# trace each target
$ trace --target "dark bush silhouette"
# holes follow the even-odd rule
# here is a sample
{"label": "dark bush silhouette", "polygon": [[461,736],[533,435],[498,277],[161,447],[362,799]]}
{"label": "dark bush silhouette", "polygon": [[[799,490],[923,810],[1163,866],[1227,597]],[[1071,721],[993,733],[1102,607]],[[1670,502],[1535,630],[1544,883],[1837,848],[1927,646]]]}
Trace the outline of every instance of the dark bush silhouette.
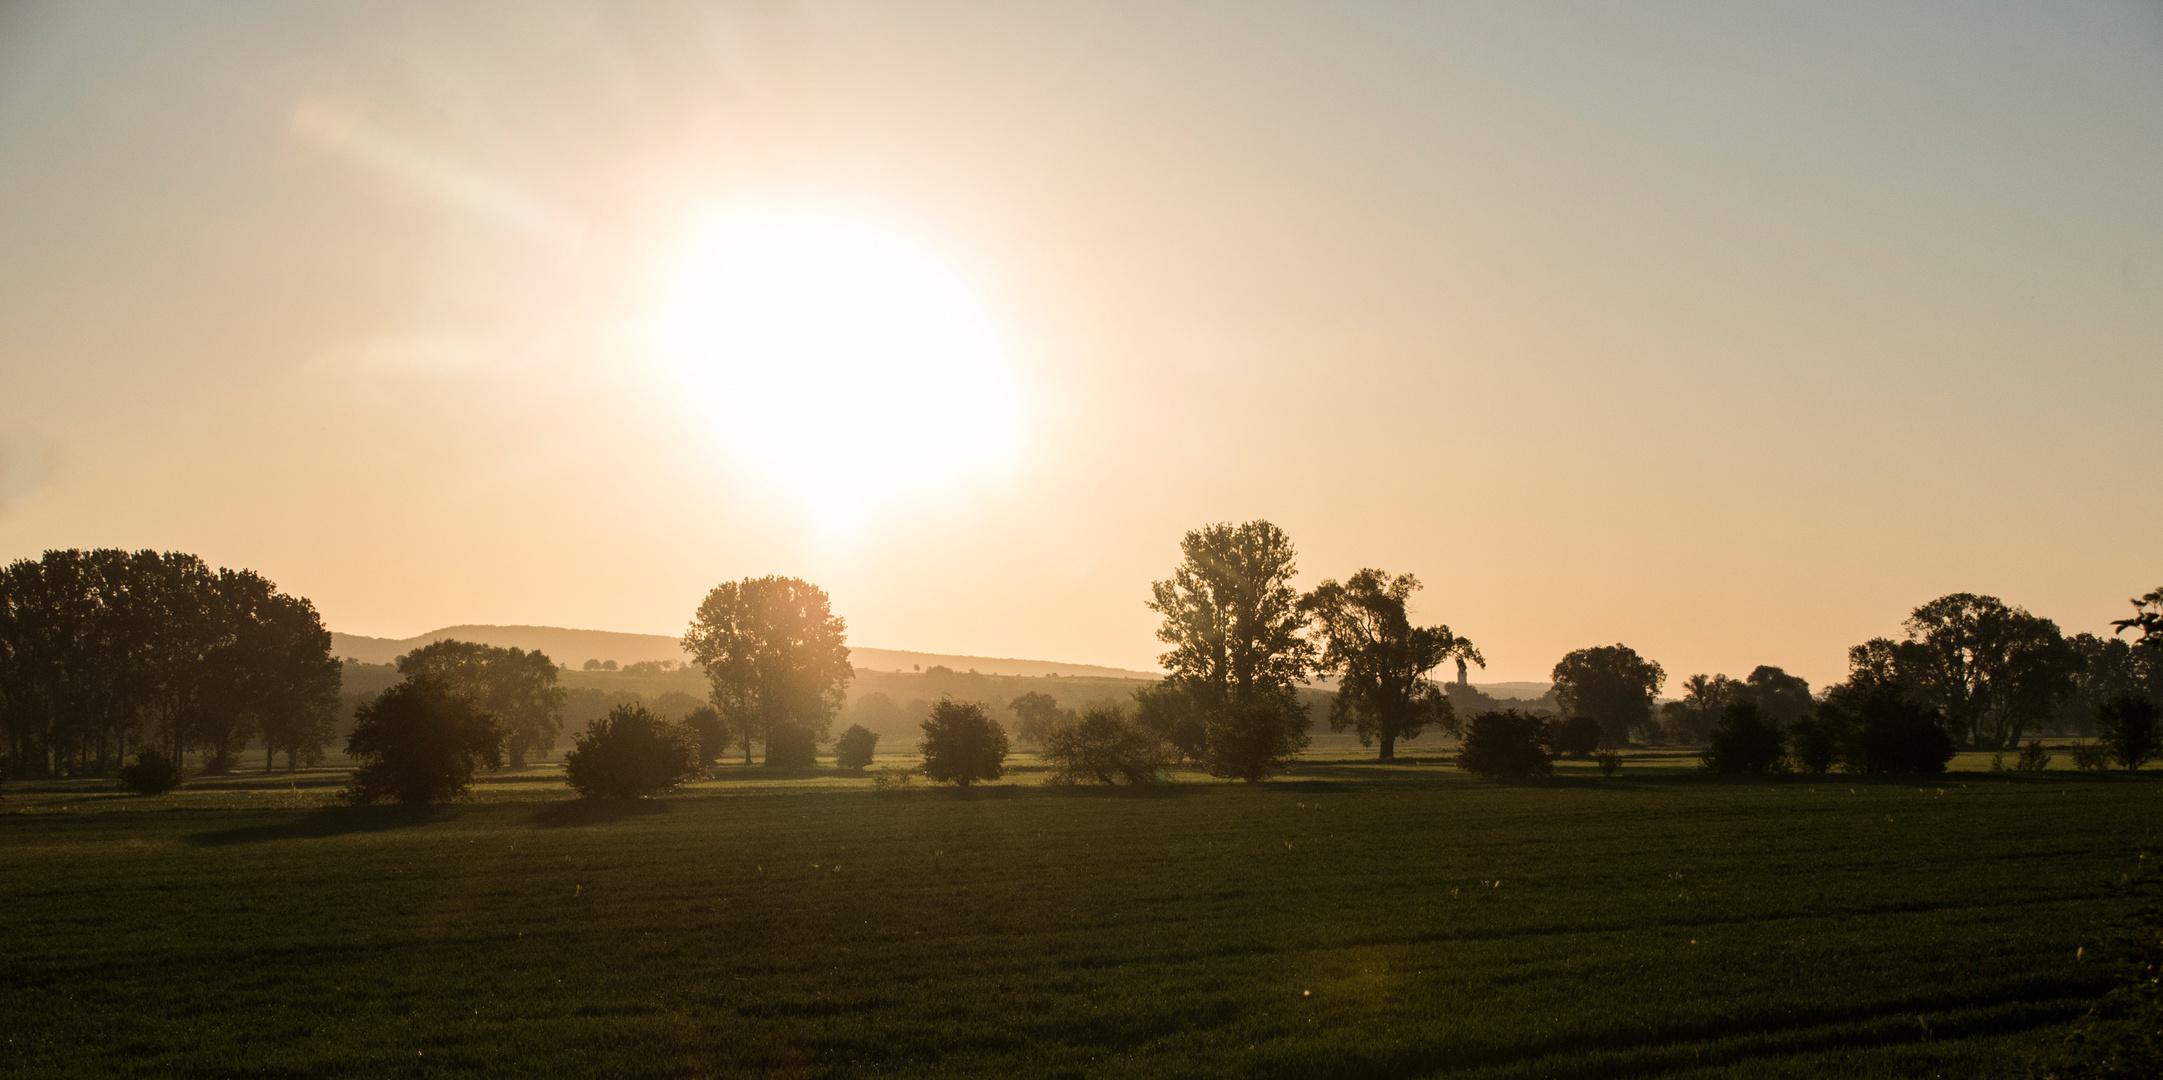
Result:
{"label": "dark bush silhouette", "polygon": [[1599,721],[1587,716],[1577,716],[1552,722],[1549,740],[1557,752],[1572,758],[1582,760],[1591,758],[1594,751],[1602,747],[1603,729]]}
{"label": "dark bush silhouette", "polygon": [[1092,709],[1073,722],[1053,729],[1044,739],[1042,755],[1054,765],[1053,781],[1064,783],[1146,784],[1156,781],[1170,757],[1163,743],[1128,719],[1121,709]]}
{"label": "dark bush silhouette", "polygon": [[2126,770],[2136,770],[2145,762],[2157,756],[2159,740],[2163,740],[2163,708],[2151,699],[2130,692],[2111,697],[2098,708],[2095,724],[2099,743],[2106,747],[2112,760]]}
{"label": "dark bush silhouette", "polygon": [[837,767],[849,770],[861,770],[869,766],[874,758],[875,748],[880,736],[858,724],[852,724],[839,738],[835,745]]}
{"label": "dark bush silhouette", "polygon": [[347,742],[347,754],[360,762],[344,795],[355,802],[368,803],[386,797],[405,803],[449,802],[467,795],[478,769],[502,767],[504,734],[493,717],[440,679],[425,675],[396,684],[359,708],[354,728]]}
{"label": "dark bush silhouette", "polygon": [[566,781],[584,798],[629,799],[661,794],[703,774],[696,735],[686,726],[665,721],[640,704],[617,705],[605,716],[593,722],[565,758]]}
{"label": "dark bush silhouette", "polygon": [[118,778],[127,789],[143,795],[161,795],[182,785],[182,771],[179,764],[163,752],[153,747],[147,747],[138,751],[134,762],[118,769]]}
{"label": "dark bush silhouette", "polygon": [[725,721],[717,709],[710,705],[700,705],[685,714],[682,722],[698,740],[699,761],[702,766],[710,765],[728,750],[729,732]]}
{"label": "dark bush silhouette", "polygon": [[1809,716],[1795,721],[1787,731],[1790,759],[1798,770],[1812,774],[1825,774],[1842,758],[1842,736],[1832,717]]}
{"label": "dark bush silhouette", "polygon": [[1483,713],[1473,718],[1467,729],[1457,762],[1459,768],[1486,778],[1523,778],[1552,775],[1553,770],[1552,756],[1545,740],[1544,722],[1540,717],[1513,710]]}
{"label": "dark bush silhouette", "polygon": [[[1862,772],[1903,774],[1943,772],[1955,752],[1955,744],[1936,709],[1915,702],[1891,685],[1869,688],[1854,702],[1853,743],[1845,755],[1848,766]],[[1828,705],[1820,712],[1837,712],[1837,706]]]}
{"label": "dark bush silhouette", "polygon": [[1719,720],[1708,734],[1707,748],[1701,754],[1702,765],[1710,771],[1727,774],[1761,775],[1777,769],[1785,753],[1785,738],[1779,728],[1766,717],[1755,701],[1738,699],[1726,705]]}
{"label": "dark bush silhouette", "polygon": [[966,787],[978,781],[996,780],[1003,775],[1003,761],[1008,752],[1008,737],[1003,728],[990,718],[979,704],[957,702],[949,698],[941,698],[922,725],[923,735],[918,746],[924,758],[925,773],[931,780]]}
{"label": "dark bush silhouette", "polygon": [[1167,746],[1182,759],[1198,763],[1202,761],[1206,750],[1206,731],[1200,710],[1185,686],[1175,680],[1163,680],[1140,687],[1133,692],[1136,705],[1134,722]]}

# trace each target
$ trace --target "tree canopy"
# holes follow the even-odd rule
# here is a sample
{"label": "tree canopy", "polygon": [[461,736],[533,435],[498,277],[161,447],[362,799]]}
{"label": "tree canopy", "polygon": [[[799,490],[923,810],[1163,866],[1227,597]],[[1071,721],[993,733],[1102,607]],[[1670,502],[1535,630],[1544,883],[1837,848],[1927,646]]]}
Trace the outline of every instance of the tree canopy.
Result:
{"label": "tree canopy", "polygon": [[1625,644],[1575,649],[1553,667],[1554,693],[1565,715],[1592,717],[1602,725],[1602,745],[1609,748],[1626,746],[1632,730],[1651,725],[1655,696],[1666,678],[1660,664],[1642,658]]}
{"label": "tree canopy", "polygon": [[1182,560],[1169,579],[1153,583],[1149,608],[1164,617],[1156,635],[1172,649],[1159,657],[1174,687],[1191,698],[1204,730],[1203,765],[1214,775],[1256,781],[1283,770],[1306,744],[1309,719],[1293,685],[1306,681],[1315,652],[1301,634],[1309,621],[1291,581],[1296,574],[1295,551],[1285,532],[1264,520],[1237,525],[1217,524],[1188,532],[1181,542]]}
{"label": "tree canopy", "polygon": [[331,635],[307,600],[284,594],[252,570],[212,570],[192,554],[102,549],[46,551],[39,560],[19,560],[0,570],[0,728],[4,728],[10,768],[20,775],[92,774],[116,769],[132,747],[153,741],[173,760],[200,749],[210,772],[229,769],[252,737],[263,736],[270,754],[284,749],[292,762],[312,760],[328,740],[338,701],[341,667],[330,655]]}
{"label": "tree canopy", "polygon": [[1304,602],[1316,621],[1322,648],[1317,669],[1340,676],[1328,718],[1333,731],[1355,730],[1363,746],[1380,744],[1379,759],[1394,759],[1397,740],[1415,738],[1431,723],[1450,727],[1454,718],[1448,699],[1427,675],[1457,653],[1458,640],[1447,626],[1413,627],[1407,612],[1407,598],[1421,586],[1411,574],[1392,576],[1378,569],[1363,569],[1342,583],[1324,580]]}
{"label": "tree canopy", "polygon": [[544,757],[553,748],[561,730],[561,715],[568,693],[558,685],[557,667],[545,653],[446,639],[430,643],[396,659],[397,671],[407,678],[423,675],[433,676],[460,693],[466,694],[484,711],[494,716],[504,732],[506,753],[510,766],[522,766],[529,754]]}
{"label": "tree canopy", "polygon": [[832,613],[827,595],[816,586],[794,577],[769,576],[719,584],[701,602],[681,643],[707,673],[713,701],[750,764],[754,741],[765,745],[768,765],[808,765],[811,748],[825,739],[833,717],[845,701],[847,685],[853,676],[844,620]]}
{"label": "tree canopy", "polygon": [[923,756],[926,776],[935,782],[952,783],[965,788],[977,782],[995,780],[1002,776],[1009,745],[1007,734],[1001,726],[987,715],[980,704],[941,698],[923,722],[919,749]]}
{"label": "tree canopy", "polygon": [[365,803],[388,797],[404,803],[439,803],[465,797],[478,770],[502,767],[503,729],[468,694],[433,674],[424,673],[399,682],[359,708],[354,729],[347,739],[347,753],[358,762],[346,795],[354,801]]}

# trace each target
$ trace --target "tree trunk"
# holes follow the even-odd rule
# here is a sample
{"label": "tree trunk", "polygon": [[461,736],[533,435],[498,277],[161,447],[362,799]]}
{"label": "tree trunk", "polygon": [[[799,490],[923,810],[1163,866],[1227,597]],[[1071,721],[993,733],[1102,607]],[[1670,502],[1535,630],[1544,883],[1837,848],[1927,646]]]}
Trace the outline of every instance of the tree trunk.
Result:
{"label": "tree trunk", "polygon": [[1384,732],[1380,738],[1380,750],[1379,759],[1385,761],[1394,760],[1394,744],[1397,736],[1392,732]]}

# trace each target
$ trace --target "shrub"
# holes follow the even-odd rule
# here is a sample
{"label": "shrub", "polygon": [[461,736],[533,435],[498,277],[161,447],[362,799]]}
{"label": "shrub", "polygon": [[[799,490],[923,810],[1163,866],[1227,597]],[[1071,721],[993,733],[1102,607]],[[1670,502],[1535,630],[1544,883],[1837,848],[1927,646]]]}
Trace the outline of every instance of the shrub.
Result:
{"label": "shrub", "polygon": [[1855,742],[1848,756],[1850,766],[1864,773],[1943,773],[1956,748],[1936,709],[1917,704],[1889,686],[1870,691],[1858,704]]}
{"label": "shrub", "polygon": [[154,747],[145,747],[138,751],[132,764],[125,765],[118,770],[119,779],[127,789],[142,795],[161,795],[182,785],[182,770],[178,762]]}
{"label": "shrub", "polygon": [[2111,763],[2110,751],[2107,746],[2097,743],[2082,743],[2071,747],[2075,768],[2082,771],[2099,771],[2108,769]]}
{"label": "shrub", "polygon": [[1812,774],[1825,774],[1840,759],[1842,749],[1839,729],[1836,720],[1829,715],[1800,718],[1787,729],[1789,758],[1800,771]]}
{"label": "shrub", "polygon": [[1513,710],[1483,712],[1471,719],[1456,762],[1460,769],[1491,779],[1520,778],[1552,775],[1553,764],[1541,718]]}
{"label": "shrub", "polygon": [[1622,763],[1622,755],[1616,750],[1603,750],[1592,755],[1597,764],[1602,776],[1611,778],[1619,773]]}
{"label": "shrub", "polygon": [[2098,707],[2095,722],[2098,742],[2107,748],[2112,761],[2127,770],[2137,770],[2145,762],[2157,756],[2163,737],[2163,709],[2155,701],[2128,691],[2108,699]]}
{"label": "shrub", "polygon": [[573,749],[564,757],[567,783],[585,799],[634,799],[667,792],[704,773],[697,736],[686,726],[666,721],[638,703],[615,706],[575,740]]}
{"label": "shrub", "polygon": [[1576,716],[1554,722],[1549,738],[1552,744],[1559,753],[1581,760],[1590,758],[1600,746],[1603,738],[1603,728],[1599,721],[1587,716]]}
{"label": "shrub", "polygon": [[727,751],[729,734],[726,724],[719,711],[709,704],[696,707],[684,716],[683,723],[697,738],[700,765],[709,765]]}
{"label": "shrub", "polygon": [[2039,772],[2049,769],[2053,757],[2039,739],[2030,741],[2020,750],[2015,767],[2016,771],[2029,772]]}
{"label": "shrub", "polygon": [[347,742],[347,754],[360,763],[344,795],[353,801],[367,804],[385,796],[407,803],[437,803],[461,798],[469,792],[476,772],[483,766],[493,769],[502,767],[503,732],[493,717],[436,677],[423,675],[396,684],[359,708],[354,728]]}
{"label": "shrub", "polygon": [[895,766],[886,766],[875,771],[872,775],[875,789],[883,794],[908,790],[913,780],[914,771]]}
{"label": "shrub", "polygon": [[860,771],[872,763],[879,735],[870,731],[859,724],[852,724],[839,738],[835,745],[837,766],[843,769]]}
{"label": "shrub", "polygon": [[1187,689],[1175,680],[1167,679],[1143,686],[1133,692],[1136,704],[1135,723],[1163,743],[1181,758],[1198,763],[1203,760],[1206,750],[1206,731],[1200,711]]}
{"label": "shrub", "polygon": [[918,746],[924,757],[924,771],[931,780],[966,787],[977,781],[997,780],[1003,773],[1003,762],[1009,747],[1006,731],[986,714],[981,705],[941,698],[922,725],[923,735]]}
{"label": "shrub", "polygon": [[1052,729],[1044,736],[1042,755],[1054,765],[1053,780],[1062,784],[1083,782],[1144,784],[1154,782],[1169,761],[1165,744],[1127,718],[1122,709],[1090,709],[1075,721]]}
{"label": "shrub", "polygon": [[1756,701],[1738,700],[1726,705],[1719,720],[1708,733],[1707,746],[1700,756],[1703,767],[1714,772],[1743,775],[1762,775],[1777,768],[1785,755],[1785,737],[1779,727],[1764,717]]}

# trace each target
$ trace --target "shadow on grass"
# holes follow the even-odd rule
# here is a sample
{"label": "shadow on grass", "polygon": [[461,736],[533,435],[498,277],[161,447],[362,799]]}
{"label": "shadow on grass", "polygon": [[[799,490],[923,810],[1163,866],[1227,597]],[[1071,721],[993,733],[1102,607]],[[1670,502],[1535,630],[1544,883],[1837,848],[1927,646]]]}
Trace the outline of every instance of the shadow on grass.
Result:
{"label": "shadow on grass", "polygon": [[536,828],[557,828],[604,824],[633,817],[640,817],[670,812],[672,804],[662,800],[643,799],[604,800],[580,798],[546,803],[531,816],[530,823]]}
{"label": "shadow on grass", "polygon": [[195,834],[186,837],[188,842],[205,847],[291,839],[321,838],[363,832],[377,832],[422,825],[454,817],[455,813],[443,807],[420,805],[388,805],[384,806],[344,806],[319,808],[287,822],[234,828]]}

